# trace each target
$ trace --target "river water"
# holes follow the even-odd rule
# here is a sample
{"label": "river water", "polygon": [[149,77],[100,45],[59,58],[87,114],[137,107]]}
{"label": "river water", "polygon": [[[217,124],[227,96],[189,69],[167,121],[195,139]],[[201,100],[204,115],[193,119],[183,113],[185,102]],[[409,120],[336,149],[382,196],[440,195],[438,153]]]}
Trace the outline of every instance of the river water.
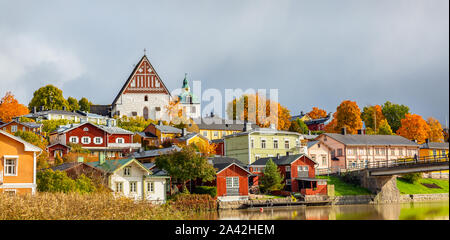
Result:
{"label": "river water", "polygon": [[288,220],[292,219],[299,220],[449,220],[449,200],[442,202],[431,202],[388,204],[382,204],[374,205],[370,204],[352,205],[316,206],[301,206],[281,207],[263,208],[262,213],[259,208],[236,210],[221,210],[217,212],[205,214],[199,217],[199,219],[239,220]]}

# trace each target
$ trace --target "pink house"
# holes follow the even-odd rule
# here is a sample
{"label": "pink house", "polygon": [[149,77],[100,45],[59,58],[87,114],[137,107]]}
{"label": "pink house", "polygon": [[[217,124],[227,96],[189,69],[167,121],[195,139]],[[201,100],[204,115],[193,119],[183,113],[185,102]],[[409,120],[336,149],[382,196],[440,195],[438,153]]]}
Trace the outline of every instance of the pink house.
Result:
{"label": "pink house", "polygon": [[342,134],[334,133],[323,133],[315,139],[326,144],[330,151],[330,169],[340,169],[355,168],[365,166],[366,164],[381,161],[418,156],[420,145],[403,137],[396,135],[376,135],[354,134],[346,134],[344,130]]}

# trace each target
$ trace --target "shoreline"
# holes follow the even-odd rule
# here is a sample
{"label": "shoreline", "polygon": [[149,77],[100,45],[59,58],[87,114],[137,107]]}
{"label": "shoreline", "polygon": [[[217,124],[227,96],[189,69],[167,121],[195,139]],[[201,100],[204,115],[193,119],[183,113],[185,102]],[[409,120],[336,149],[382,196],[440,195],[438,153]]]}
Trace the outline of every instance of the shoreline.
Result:
{"label": "shoreline", "polygon": [[329,203],[323,205],[323,199],[318,199],[324,197],[320,196],[316,199],[313,196],[309,201],[301,202],[293,202],[291,198],[282,198],[267,200],[250,200],[228,201],[218,201],[218,210],[243,209],[254,208],[253,205],[266,205],[266,207],[274,207],[297,206],[325,205],[342,205],[365,204],[370,204],[377,205],[381,204],[398,203],[426,202],[443,201],[449,201],[449,193],[435,193],[431,194],[401,194],[399,199],[381,203],[375,203],[374,200],[377,195],[350,195],[330,197],[329,199]]}

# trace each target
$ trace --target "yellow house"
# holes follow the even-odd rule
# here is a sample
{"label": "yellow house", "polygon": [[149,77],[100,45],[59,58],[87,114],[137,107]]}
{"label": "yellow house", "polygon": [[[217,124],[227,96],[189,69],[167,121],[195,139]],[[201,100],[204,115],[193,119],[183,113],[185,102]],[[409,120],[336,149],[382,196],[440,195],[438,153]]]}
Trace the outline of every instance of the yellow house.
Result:
{"label": "yellow house", "polygon": [[[448,157],[449,149],[449,143],[447,142],[443,143],[435,142],[430,142],[427,140],[428,141],[420,146],[419,155],[421,157],[428,157],[432,159],[434,158],[438,159],[444,157]],[[448,174],[448,170],[444,171],[438,172],[440,171],[431,172],[431,176],[436,175],[441,175],[439,174],[444,173]]]}
{"label": "yellow house", "polygon": [[[226,120],[211,114],[210,116],[199,119],[194,120],[198,127],[201,135],[209,140],[221,139],[226,136],[245,131],[246,127],[244,122],[239,120]],[[251,124],[252,129],[258,126],[255,124]]]}
{"label": "yellow house", "polygon": [[189,133],[184,136],[179,137],[174,139],[174,142],[181,145],[186,146],[192,144],[199,144],[197,143],[204,144],[210,144],[208,139],[205,137],[197,133]]}
{"label": "yellow house", "polygon": [[164,141],[168,140],[172,140],[182,135],[182,130],[168,125],[164,125],[161,121],[157,124],[150,124],[146,127],[142,133],[138,133],[143,137],[143,141],[149,140],[146,143],[150,146],[157,146],[161,145]]}
{"label": "yellow house", "polygon": [[0,130],[0,193],[18,194],[35,193],[36,189],[36,171],[37,157],[42,151],[41,149],[27,142],[4,131]]}

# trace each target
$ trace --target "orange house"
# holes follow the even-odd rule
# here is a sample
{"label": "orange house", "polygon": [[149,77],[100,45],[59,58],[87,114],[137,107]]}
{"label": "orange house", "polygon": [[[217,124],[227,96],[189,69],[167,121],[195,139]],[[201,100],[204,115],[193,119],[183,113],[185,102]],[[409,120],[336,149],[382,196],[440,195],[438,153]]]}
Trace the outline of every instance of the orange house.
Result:
{"label": "orange house", "polygon": [[2,130],[0,130],[0,193],[21,194],[31,193],[32,195],[36,190],[36,169],[37,157],[42,151],[41,149],[29,143]]}
{"label": "orange house", "polygon": [[6,123],[2,125],[0,125],[0,130],[1,130],[5,131],[14,135],[16,131],[27,131],[39,134],[41,133],[42,124],[33,122],[20,122],[16,120],[12,120],[11,122]]}

